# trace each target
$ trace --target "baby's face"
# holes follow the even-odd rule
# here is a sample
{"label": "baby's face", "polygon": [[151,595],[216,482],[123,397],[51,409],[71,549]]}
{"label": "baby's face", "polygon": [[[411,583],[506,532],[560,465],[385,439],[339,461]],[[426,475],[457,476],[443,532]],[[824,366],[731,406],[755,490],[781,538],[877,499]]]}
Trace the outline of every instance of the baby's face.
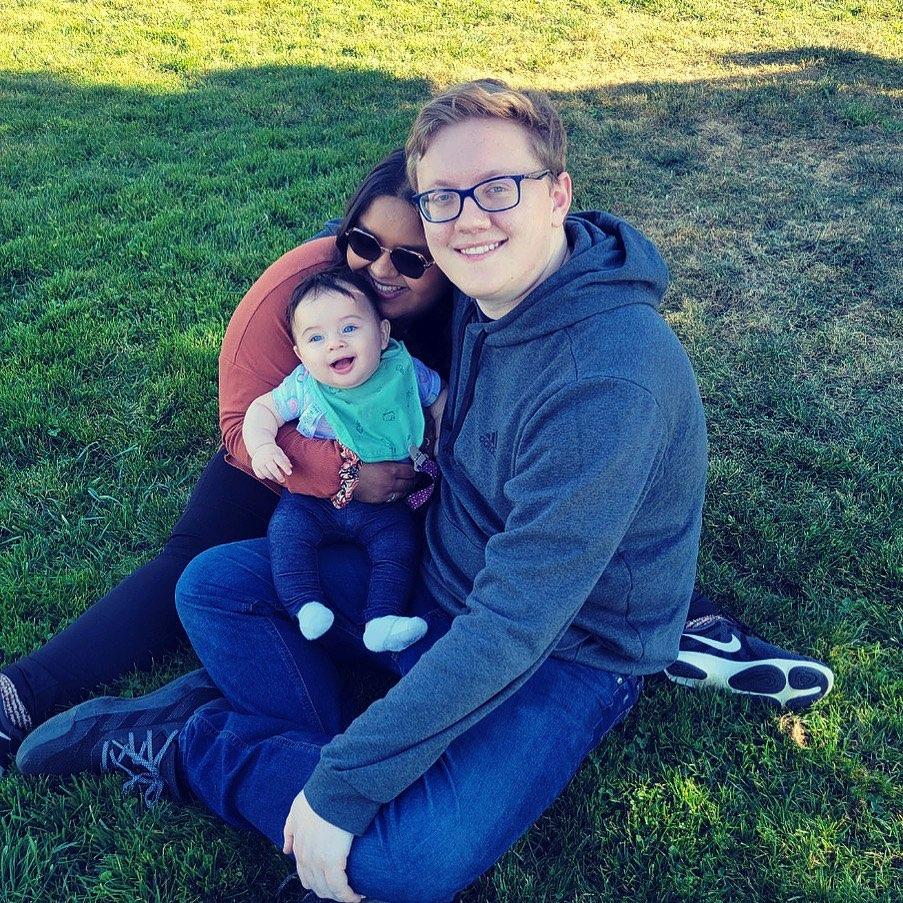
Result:
{"label": "baby's face", "polygon": [[369,303],[355,291],[355,297],[350,297],[338,291],[326,289],[307,296],[296,307],[292,322],[295,353],[313,378],[323,384],[337,388],[352,388],[362,384],[374,373],[379,365],[382,351],[387,347],[390,327],[388,320],[380,320]]}

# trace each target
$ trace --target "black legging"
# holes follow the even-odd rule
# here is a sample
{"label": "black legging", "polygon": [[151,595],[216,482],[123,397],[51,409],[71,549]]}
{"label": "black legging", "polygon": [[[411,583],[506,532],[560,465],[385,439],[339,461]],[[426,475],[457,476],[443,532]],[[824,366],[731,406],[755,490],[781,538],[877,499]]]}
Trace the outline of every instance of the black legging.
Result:
{"label": "black legging", "polygon": [[[264,536],[279,497],[253,478],[226,463],[222,448],[209,462],[194,489],[185,510],[160,554],[120,583],[71,624],[36,651],[2,670],[13,682],[36,727],[57,709],[69,707],[99,685],[111,682],[135,667],[147,667],[151,660],[186,643],[186,637],[176,612],[173,596],[176,582],[190,561],[202,551],[219,544]],[[715,610],[710,601],[696,590],[690,608],[690,618]]]}
{"label": "black legging", "polygon": [[131,574],[71,624],[36,651],[2,670],[13,682],[36,727],[58,708],[71,706],[99,684],[111,682],[134,667],[147,667],[151,660],[188,642],[174,607],[174,585],[190,561],[202,551],[219,544],[264,536],[279,497],[253,478],[226,463],[222,448],[208,463],[194,489],[187,506],[162,551],[152,560]]}

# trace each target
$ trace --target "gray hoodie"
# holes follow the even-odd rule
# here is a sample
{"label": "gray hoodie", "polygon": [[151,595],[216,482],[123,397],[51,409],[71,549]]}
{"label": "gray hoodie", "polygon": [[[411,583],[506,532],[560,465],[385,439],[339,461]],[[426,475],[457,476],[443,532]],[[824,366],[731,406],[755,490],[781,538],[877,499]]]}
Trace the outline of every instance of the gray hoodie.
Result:
{"label": "gray hoodie", "polygon": [[455,617],[451,627],[386,697],[377,702],[326,747],[304,791],[314,809],[332,823],[361,834],[379,809],[422,775],[455,738],[518,689],[550,654],[625,674],[658,672],[674,659],[695,577],[706,468],[706,432],[700,397],[686,353],[657,310],[667,284],[667,269],[653,245],[630,225],[604,212],[569,216],[566,226],[571,258],[502,319],[484,321],[472,299],[457,296],[453,328],[453,360],[438,459],[444,483],[428,514],[423,579],[440,606]]}

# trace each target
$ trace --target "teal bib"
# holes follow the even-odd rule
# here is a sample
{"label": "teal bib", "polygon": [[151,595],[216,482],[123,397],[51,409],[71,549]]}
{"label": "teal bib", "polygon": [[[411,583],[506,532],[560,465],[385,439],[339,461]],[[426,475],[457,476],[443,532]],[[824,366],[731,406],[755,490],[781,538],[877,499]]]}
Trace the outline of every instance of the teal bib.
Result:
{"label": "teal bib", "polygon": [[365,383],[353,388],[334,388],[311,380],[311,391],[338,440],[357,454],[363,462],[406,459],[410,457],[409,447],[419,448],[423,441],[425,424],[413,361],[403,344],[391,338],[376,371]]}

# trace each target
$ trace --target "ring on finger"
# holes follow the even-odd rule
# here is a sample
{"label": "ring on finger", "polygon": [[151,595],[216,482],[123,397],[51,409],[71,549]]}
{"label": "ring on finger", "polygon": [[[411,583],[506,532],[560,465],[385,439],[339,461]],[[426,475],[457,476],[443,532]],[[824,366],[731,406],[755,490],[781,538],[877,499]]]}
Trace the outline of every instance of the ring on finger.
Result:
{"label": "ring on finger", "polygon": [[399,497],[398,493],[394,492],[388,496],[387,501],[389,503],[395,502],[398,498]]}

